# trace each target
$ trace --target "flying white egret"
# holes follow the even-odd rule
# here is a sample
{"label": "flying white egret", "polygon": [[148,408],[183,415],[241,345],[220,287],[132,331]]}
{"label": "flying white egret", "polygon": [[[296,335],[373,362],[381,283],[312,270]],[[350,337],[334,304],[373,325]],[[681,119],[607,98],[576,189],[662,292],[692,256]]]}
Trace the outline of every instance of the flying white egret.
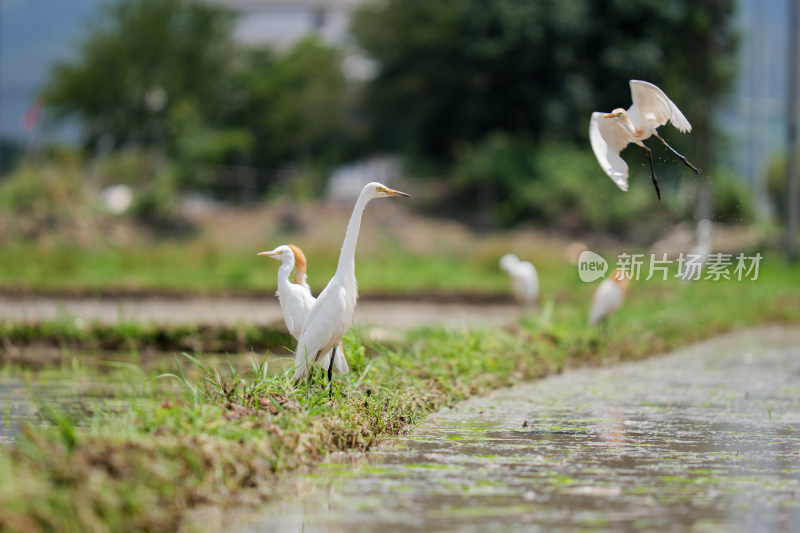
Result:
{"label": "flying white egret", "polygon": [[593,326],[606,319],[614,313],[622,304],[627,293],[629,284],[629,275],[621,270],[615,270],[611,276],[600,283],[593,295],[588,321],[589,326]]}
{"label": "flying white egret", "polygon": [[524,307],[534,307],[538,304],[539,290],[539,283],[537,271],[533,264],[528,261],[522,261],[516,255],[508,253],[502,256],[499,262],[500,267],[511,276],[512,292],[516,301]]}
{"label": "flying white egret", "polygon": [[691,125],[674,103],[656,86],[648,82],[637,80],[630,80],[630,86],[633,104],[627,111],[621,108],[614,109],[611,113],[594,112],[591,118],[589,131],[592,148],[601,166],[608,176],[624,191],[628,191],[628,166],[620,156],[620,152],[630,143],[634,143],[642,147],[647,152],[650,164],[652,181],[660,202],[660,191],[655,173],[652,152],[643,142],[647,138],[654,136],[696,173],[700,174],[699,170],[673,148],[656,132],[656,128],[670,122],[683,133],[691,131]]}
{"label": "flying white egret", "polygon": [[357,200],[348,225],[341,250],[337,269],[333,277],[314,303],[305,321],[295,354],[295,385],[307,374],[307,365],[317,363],[328,370],[328,380],[332,379],[333,364],[330,358],[330,350],[336,356],[337,347],[350,325],[358,297],[354,258],[363,212],[368,202],[375,198],[394,196],[411,197],[406,193],[397,191],[377,182],[371,182],[363,188]]}
{"label": "flying white egret", "polygon": [[[300,248],[292,244],[279,246],[271,251],[259,252],[257,256],[267,256],[282,262],[281,266],[278,271],[278,287],[277,294],[284,316],[285,323],[291,335],[298,341],[308,314],[315,301],[306,279],[306,257]],[[334,359],[334,366],[337,372],[344,374],[350,371],[349,370],[341,343],[339,343],[339,350]],[[290,273],[294,268],[294,284],[290,280]]]}

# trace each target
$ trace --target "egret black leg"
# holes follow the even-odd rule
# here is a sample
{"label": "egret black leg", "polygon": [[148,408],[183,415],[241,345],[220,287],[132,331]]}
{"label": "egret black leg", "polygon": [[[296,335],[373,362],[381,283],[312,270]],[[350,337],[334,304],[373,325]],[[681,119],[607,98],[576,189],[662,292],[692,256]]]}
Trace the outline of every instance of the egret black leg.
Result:
{"label": "egret black leg", "polygon": [[[307,377],[308,385],[310,386],[312,379],[313,367],[309,367],[307,364]],[[296,388],[299,384],[301,378],[297,378],[294,383],[294,387]]]}
{"label": "egret black leg", "polygon": [[689,162],[687,158],[678,152],[673,148],[662,138],[656,133],[654,133],[655,135],[661,142],[665,146],[670,150],[687,166],[697,174],[701,174],[700,172],[693,164]]}
{"label": "egret black leg", "polygon": [[[312,378],[311,375],[314,369],[313,365],[310,365],[308,370],[309,378],[308,376],[309,385],[310,387]],[[322,349],[320,349],[314,358],[314,362],[317,362],[321,354]]]}
{"label": "egret black leg", "polygon": [[651,177],[659,202],[661,198],[660,195],[660,190],[654,168],[654,163],[652,155],[652,151],[646,146],[643,143],[642,146],[646,151],[648,155],[650,164],[651,172]]}
{"label": "egret black leg", "polygon": [[333,349],[332,349],[330,361],[328,369],[328,381],[330,389],[329,390],[329,397],[332,398],[332,378],[334,362],[335,357],[337,348],[335,345]]}

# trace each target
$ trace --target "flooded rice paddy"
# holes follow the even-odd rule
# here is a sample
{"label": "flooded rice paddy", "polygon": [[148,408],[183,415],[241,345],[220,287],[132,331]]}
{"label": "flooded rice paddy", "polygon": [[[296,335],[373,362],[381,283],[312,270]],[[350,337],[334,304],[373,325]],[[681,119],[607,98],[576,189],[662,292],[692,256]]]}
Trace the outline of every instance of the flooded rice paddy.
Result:
{"label": "flooded rice paddy", "polygon": [[338,455],[313,470],[286,477],[276,490],[275,502],[244,518],[237,512],[238,531],[463,531],[587,531],[800,531],[800,330],[760,329],[728,335],[652,360],[600,369],[582,369],[494,393],[435,414],[408,435],[390,439],[368,455]]}
{"label": "flooded rice paddy", "polygon": [[[66,351],[57,355],[44,353],[28,353],[25,357],[29,364],[0,366],[0,445],[12,443],[20,433],[23,424],[51,425],[51,410],[67,414],[79,425],[90,422],[93,415],[100,413],[120,413],[130,408],[132,402],[140,398],[174,396],[184,391],[174,379],[156,377],[168,373],[176,373],[179,364],[185,376],[195,380],[200,379],[201,373],[198,368],[183,357],[165,353],[123,353],[96,351]],[[221,369],[223,376],[228,365],[228,357],[220,354],[196,354],[203,364]],[[252,354],[243,353],[230,355],[231,364],[240,371],[251,366]],[[271,359],[270,365],[278,369],[291,362],[284,357]],[[36,363],[38,354],[43,363]]]}

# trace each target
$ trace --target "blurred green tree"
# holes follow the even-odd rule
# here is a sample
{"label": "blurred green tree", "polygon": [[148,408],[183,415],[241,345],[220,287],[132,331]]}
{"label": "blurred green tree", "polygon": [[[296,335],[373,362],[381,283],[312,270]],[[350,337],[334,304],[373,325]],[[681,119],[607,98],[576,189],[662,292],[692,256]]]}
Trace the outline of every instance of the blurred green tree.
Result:
{"label": "blurred green tree", "polygon": [[[452,177],[459,186],[479,193],[491,180],[497,220],[510,225],[528,214],[547,218],[539,204],[519,191],[536,189],[544,201],[560,201],[557,193],[541,187],[528,187],[536,182],[551,183],[542,165],[520,164],[509,166],[511,161],[526,161],[519,150],[549,152],[559,143],[575,144],[588,151],[588,123],[592,111],[630,106],[629,79],[645,79],[663,87],[696,126],[692,136],[676,136],[670,140],[702,168],[706,176],[712,172],[713,116],[732,80],[736,40],[733,0],[655,0],[598,2],[590,0],[382,0],[365,4],[354,16],[353,32],[359,45],[378,65],[377,76],[367,85],[365,102],[379,146],[402,150],[415,161]],[[581,179],[605,180],[595,163]],[[625,155],[632,169],[645,160],[630,151]],[[496,135],[518,140],[500,151]],[[659,170],[669,185],[672,169]],[[585,221],[600,220],[587,211],[581,215]],[[619,227],[619,217],[604,224],[608,228]],[[470,164],[480,164],[480,171],[469,171]],[[546,152],[529,160],[545,161]],[[607,179],[602,186],[615,188]]]}
{"label": "blurred green tree", "polygon": [[354,134],[354,122],[348,119],[348,111],[353,105],[353,87],[343,75],[341,50],[325,44],[315,37],[310,37],[279,53],[267,48],[252,48],[244,50],[236,66],[232,81],[237,95],[230,103],[228,122],[247,129],[253,136],[253,146],[249,153],[249,162],[260,167],[278,167],[288,162],[331,162],[343,157]]}
{"label": "blurred green tree", "polygon": [[594,110],[627,106],[630,99],[626,81],[636,78],[659,84],[668,81],[681,87],[680,94],[691,95],[702,90],[705,106],[727,87],[733,47],[733,8],[731,0],[620,1],[564,0],[388,0],[368,3],[356,12],[352,29],[359,45],[379,64],[378,75],[368,86],[367,105],[381,142],[438,161],[449,161],[459,144],[480,141],[488,132],[501,131],[539,141],[586,141],[589,114]]}
{"label": "blurred green tree", "polygon": [[59,118],[74,116],[82,121],[84,146],[93,150],[101,142],[114,148],[126,145],[151,146],[170,141],[169,115],[174,107],[184,101],[192,101],[206,121],[212,123],[219,118],[225,97],[224,84],[232,48],[231,33],[233,17],[229,11],[208,3],[185,0],[121,0],[105,6],[80,43],[75,58],[55,63],[42,95],[49,109]]}
{"label": "blurred green tree", "polygon": [[[717,150],[716,140],[721,134],[715,130],[714,117],[735,77],[736,71],[735,52],[739,41],[734,22],[736,6],[734,0],[684,0],[674,5],[671,27],[661,35],[662,47],[669,51],[668,66],[663,73],[664,84],[670,87],[672,98],[681,102],[681,109],[690,120],[693,127],[692,135],[677,140],[678,145],[689,146],[692,160],[705,174],[699,177],[696,213],[697,218],[710,218],[718,214],[713,209],[717,202],[713,190]],[[724,184],[722,190],[730,190]]]}
{"label": "blurred green tree", "polygon": [[126,148],[154,148],[166,155],[173,168],[169,173],[178,189],[193,189],[230,197],[243,179],[257,194],[275,182],[278,169],[291,164],[331,165],[345,155],[352,144],[355,120],[350,119],[355,93],[342,72],[342,52],[312,37],[280,52],[266,47],[239,46],[231,40],[233,13],[211,3],[188,0],[119,0],[106,6],[81,42],[75,58],[55,64],[42,96],[55,118],[77,117],[82,125],[84,145],[90,151]]}

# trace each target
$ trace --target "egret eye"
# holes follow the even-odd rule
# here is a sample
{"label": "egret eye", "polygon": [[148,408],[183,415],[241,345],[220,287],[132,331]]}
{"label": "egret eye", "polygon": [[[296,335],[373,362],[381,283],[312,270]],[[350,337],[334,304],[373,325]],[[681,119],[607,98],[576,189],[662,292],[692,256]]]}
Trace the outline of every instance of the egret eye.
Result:
{"label": "egret eye", "polygon": [[383,191],[383,188],[379,186],[377,188],[376,186],[376,191]]}

